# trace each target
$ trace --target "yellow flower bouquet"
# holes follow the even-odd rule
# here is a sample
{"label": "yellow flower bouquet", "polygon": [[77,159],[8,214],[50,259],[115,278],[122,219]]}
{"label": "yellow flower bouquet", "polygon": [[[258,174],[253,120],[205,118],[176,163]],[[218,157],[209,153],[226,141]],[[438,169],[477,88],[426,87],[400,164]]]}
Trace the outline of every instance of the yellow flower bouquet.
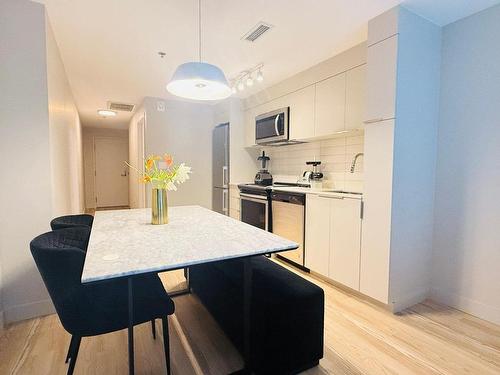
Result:
{"label": "yellow flower bouquet", "polygon": [[173,157],[167,153],[162,156],[158,155],[151,155],[146,158],[144,162],[144,171],[140,171],[126,162],[129,167],[137,171],[141,177],[139,182],[152,184],[152,224],[168,224],[168,218],[167,191],[173,191],[177,190],[177,186],[187,181],[190,177],[191,171],[191,167],[187,166],[183,163],[174,166]]}

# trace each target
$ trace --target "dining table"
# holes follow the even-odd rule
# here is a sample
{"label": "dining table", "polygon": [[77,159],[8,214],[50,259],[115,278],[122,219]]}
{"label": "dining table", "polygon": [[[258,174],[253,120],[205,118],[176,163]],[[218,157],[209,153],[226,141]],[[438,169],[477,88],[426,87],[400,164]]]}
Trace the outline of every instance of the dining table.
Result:
{"label": "dining table", "polygon": [[251,321],[250,316],[252,285],[253,275],[251,257],[266,255],[296,249],[298,244],[269,232],[200,206],[178,206],[169,208],[169,223],[162,225],[151,225],[151,208],[97,211],[94,218],[81,279],[82,284],[96,283],[119,278],[126,278],[128,287],[128,338],[129,374],[134,374],[133,291],[134,276],[143,275],[181,269],[187,269],[191,266],[206,263],[241,258],[243,262],[243,326],[244,348],[243,353],[244,367],[237,373],[251,373],[250,348]]}

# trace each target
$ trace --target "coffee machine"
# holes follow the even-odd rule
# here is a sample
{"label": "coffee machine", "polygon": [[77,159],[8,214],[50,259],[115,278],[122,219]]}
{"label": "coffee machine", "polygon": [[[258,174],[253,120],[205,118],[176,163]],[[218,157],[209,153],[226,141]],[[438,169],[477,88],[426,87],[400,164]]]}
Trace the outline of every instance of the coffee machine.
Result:
{"label": "coffee machine", "polygon": [[262,151],[262,155],[257,158],[257,160],[261,161],[261,168],[257,174],[255,176],[254,183],[258,185],[264,186],[268,186],[272,185],[273,181],[273,178],[271,174],[267,169],[267,163],[270,159],[269,157],[265,155],[265,151]]}
{"label": "coffee machine", "polygon": [[323,173],[319,171],[319,165],[321,165],[321,161],[313,161],[307,161],[305,165],[312,165],[314,170],[304,172],[302,177],[299,182],[300,183],[308,186],[314,189],[321,189],[322,185]]}

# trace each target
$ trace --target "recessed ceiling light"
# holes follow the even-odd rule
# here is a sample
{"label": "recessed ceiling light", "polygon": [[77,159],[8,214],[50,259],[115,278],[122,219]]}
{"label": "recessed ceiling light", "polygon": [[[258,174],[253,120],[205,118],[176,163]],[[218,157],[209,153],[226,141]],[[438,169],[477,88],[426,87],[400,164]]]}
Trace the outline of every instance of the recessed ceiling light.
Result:
{"label": "recessed ceiling light", "polygon": [[103,117],[113,117],[117,115],[117,112],[110,110],[105,109],[101,109],[97,111],[98,115],[102,116]]}

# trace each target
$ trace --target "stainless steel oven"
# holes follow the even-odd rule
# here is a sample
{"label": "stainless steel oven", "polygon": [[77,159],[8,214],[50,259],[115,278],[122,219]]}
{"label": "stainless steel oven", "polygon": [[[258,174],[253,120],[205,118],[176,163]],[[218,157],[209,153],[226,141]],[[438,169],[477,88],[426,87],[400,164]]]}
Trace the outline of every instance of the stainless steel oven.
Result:
{"label": "stainless steel oven", "polygon": [[270,219],[271,215],[270,191],[264,187],[251,184],[247,185],[240,185],[240,219],[241,221],[267,231],[271,231],[271,223]]}
{"label": "stainless steel oven", "polygon": [[259,115],[255,119],[255,130],[256,144],[269,144],[286,142],[289,138],[289,107],[285,107],[274,111]]}

